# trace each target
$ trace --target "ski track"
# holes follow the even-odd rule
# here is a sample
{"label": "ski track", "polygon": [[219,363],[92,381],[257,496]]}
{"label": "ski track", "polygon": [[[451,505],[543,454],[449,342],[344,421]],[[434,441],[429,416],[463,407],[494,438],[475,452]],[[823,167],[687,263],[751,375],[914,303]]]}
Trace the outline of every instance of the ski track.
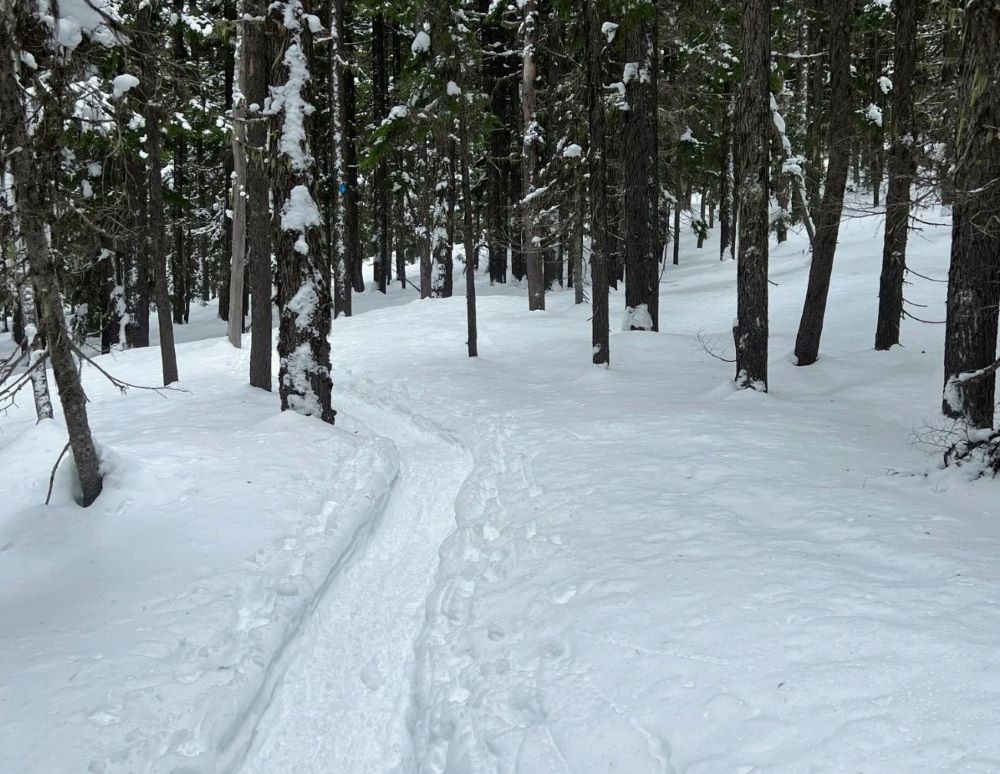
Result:
{"label": "ski track", "polygon": [[292,645],[287,668],[257,726],[239,770],[243,774],[346,772],[387,772],[412,758],[412,736],[406,723],[410,712],[414,646],[424,621],[426,604],[437,568],[439,547],[455,528],[455,500],[472,465],[469,454],[448,431],[375,396],[344,389],[339,396],[339,427],[390,438],[397,447],[401,469],[382,515],[370,531],[366,543],[335,579]]}

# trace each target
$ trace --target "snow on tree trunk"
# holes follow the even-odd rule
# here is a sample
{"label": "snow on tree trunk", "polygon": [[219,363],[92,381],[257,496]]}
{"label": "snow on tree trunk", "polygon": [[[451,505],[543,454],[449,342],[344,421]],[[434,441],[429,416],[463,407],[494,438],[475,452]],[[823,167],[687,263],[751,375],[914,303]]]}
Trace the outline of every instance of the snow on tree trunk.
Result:
{"label": "snow on tree trunk", "polygon": [[[241,19],[235,54],[238,86],[234,88],[233,101],[233,126],[232,149],[234,164],[234,178],[232,182],[232,249],[229,294],[230,299],[227,332],[230,343],[237,348],[241,348],[245,312],[243,305],[246,258],[247,214],[246,184],[247,180],[246,131],[246,103],[244,95],[247,74],[246,37],[246,26],[253,23]],[[246,4],[240,4],[245,16]]]}
{"label": "snow on tree trunk", "polygon": [[347,231],[347,207],[348,179],[346,144],[348,139],[343,71],[346,65],[346,54],[344,50],[344,0],[332,0],[329,51],[328,95],[330,123],[330,156],[332,163],[331,195],[333,199],[333,217],[329,235],[332,253],[334,290],[334,316],[350,316],[352,312],[352,271],[346,247]]}
{"label": "snow on tree trunk", "polygon": [[278,305],[280,310],[278,350],[280,360],[279,391],[282,409],[317,417],[332,424],[335,416],[331,403],[332,383],[330,369],[330,293],[322,265],[321,216],[313,195],[315,161],[310,150],[306,123],[314,108],[308,101],[309,74],[305,43],[309,32],[301,0],[287,0],[271,7],[282,28],[279,73],[271,90],[271,112],[278,116],[281,126],[276,140],[273,191],[277,222]]}
{"label": "snow on tree trunk", "polygon": [[523,198],[521,203],[522,213],[522,244],[527,270],[529,310],[545,310],[545,287],[543,255],[538,225],[539,198],[545,189],[537,189],[539,153],[543,140],[541,127],[537,119],[535,82],[537,75],[537,66],[535,56],[537,13],[536,0],[525,0],[522,7],[523,16],[522,27],[523,42],[522,55],[522,86],[521,91],[523,124],[522,151]]}

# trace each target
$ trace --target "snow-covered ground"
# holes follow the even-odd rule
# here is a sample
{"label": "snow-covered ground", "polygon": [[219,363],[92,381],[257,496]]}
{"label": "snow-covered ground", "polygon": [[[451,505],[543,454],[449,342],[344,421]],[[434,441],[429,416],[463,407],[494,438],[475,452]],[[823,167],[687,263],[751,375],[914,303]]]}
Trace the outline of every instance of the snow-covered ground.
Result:
{"label": "snow-covered ground", "polygon": [[[789,362],[809,262],[800,235],[772,251],[770,394],[733,391],[731,366],[708,355],[731,353],[735,266],[689,244],[662,279],[661,334],[613,333],[611,370],[590,366],[589,306],[574,307],[571,291],[550,294],[545,313],[527,313],[523,289],[481,287],[479,359],[466,359],[463,299],[408,302],[413,289],[359,297],[356,316],[334,325],[336,428],[277,412],[276,397],[244,387],[246,356],[215,337],[178,347],[183,392],[118,394],[88,374],[94,429],[109,468],[108,490],[91,510],[75,509],[66,463],[57,475],[53,506],[40,506],[63,438],[54,428],[34,428],[30,405],[2,420],[0,461],[0,772],[145,772],[265,774],[659,772],[694,774],[788,772],[1000,772],[1000,540],[996,482],[938,469],[939,453],[916,439],[937,438],[943,327],[905,321],[902,349],[872,352],[881,250],[880,218],[848,219],[837,259],[820,362],[801,370]],[[942,280],[947,268],[949,228],[914,233],[910,262],[919,273]],[[156,349],[104,357],[109,368],[132,383],[156,383]],[[943,320],[944,284],[912,276],[906,294],[921,318]],[[224,334],[208,308],[179,340]]]}

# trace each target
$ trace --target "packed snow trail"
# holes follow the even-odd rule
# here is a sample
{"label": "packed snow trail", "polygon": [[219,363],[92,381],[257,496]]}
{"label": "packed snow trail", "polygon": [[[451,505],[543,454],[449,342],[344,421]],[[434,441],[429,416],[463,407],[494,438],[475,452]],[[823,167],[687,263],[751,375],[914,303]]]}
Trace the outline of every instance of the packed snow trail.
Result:
{"label": "packed snow trail", "polygon": [[246,774],[350,772],[356,774],[388,772],[410,755],[411,737],[406,726],[415,640],[424,616],[424,607],[438,563],[438,548],[455,523],[455,497],[470,468],[469,455],[443,430],[418,427],[419,421],[385,406],[371,407],[372,398],[342,390],[338,392],[338,426],[391,438],[399,450],[400,472],[385,510],[373,528],[368,543],[330,587],[296,642],[284,680],[261,720],[241,771]]}

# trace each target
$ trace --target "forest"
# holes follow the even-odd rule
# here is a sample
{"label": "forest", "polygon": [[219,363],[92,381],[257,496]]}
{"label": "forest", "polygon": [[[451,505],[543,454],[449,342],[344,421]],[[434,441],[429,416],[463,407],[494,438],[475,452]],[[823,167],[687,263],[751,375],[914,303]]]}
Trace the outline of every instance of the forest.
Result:
{"label": "forest", "polygon": [[574,772],[1000,771],[995,670],[1000,668],[997,375],[1000,370],[1000,0],[0,0],[0,622],[0,771],[188,774]]}

